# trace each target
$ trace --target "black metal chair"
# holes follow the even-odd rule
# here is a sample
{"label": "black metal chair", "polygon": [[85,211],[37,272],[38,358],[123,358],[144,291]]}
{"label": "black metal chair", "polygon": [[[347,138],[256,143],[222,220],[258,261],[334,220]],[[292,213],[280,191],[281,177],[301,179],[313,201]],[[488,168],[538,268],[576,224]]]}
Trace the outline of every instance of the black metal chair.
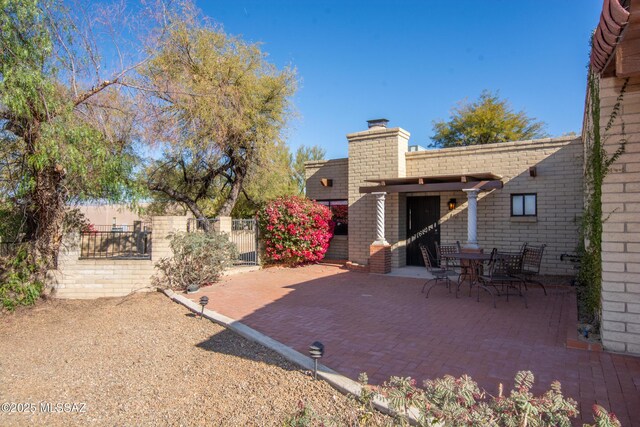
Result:
{"label": "black metal chair", "polygon": [[419,245],[424,261],[426,269],[433,277],[425,282],[421,292],[424,293],[426,287],[430,282],[434,283],[428,288],[426,295],[427,299],[431,290],[434,286],[441,282],[445,282],[450,293],[451,291],[451,285],[452,281],[449,279],[448,274],[452,272],[446,268],[438,267],[433,265],[431,259],[431,255],[428,249],[423,245]]}
{"label": "black metal chair", "polygon": [[[495,248],[492,252],[487,274],[482,274],[478,276],[479,281],[487,287],[492,286],[496,291],[498,295],[506,294],[507,301],[509,301],[509,289],[512,288],[518,292],[519,296],[523,297],[525,305],[528,309],[527,299],[521,288],[525,281],[520,276],[522,269],[522,254],[518,253],[499,253]],[[494,308],[495,306],[495,295],[494,297]]]}
{"label": "black metal chair", "polygon": [[522,258],[522,267],[521,272],[518,276],[523,280],[525,289],[528,289],[528,284],[538,284],[543,290],[546,297],[547,293],[545,286],[538,280],[535,280],[534,277],[539,275],[542,258],[546,245],[544,244],[540,246],[534,246],[526,245],[524,248]]}
{"label": "black metal chair", "polygon": [[[474,276],[473,267],[474,269],[473,263],[466,261],[461,260],[459,265],[460,271],[458,281],[458,289],[463,282],[463,278],[465,278],[471,282]],[[458,240],[456,243],[458,253],[462,252],[461,244]],[[471,293],[471,288],[470,291]]]}
{"label": "black metal chair", "polygon": [[435,243],[438,265],[439,267],[443,267],[444,262],[444,268],[454,270],[460,267],[460,262],[454,259],[448,258],[447,259],[447,255],[452,254],[456,254],[460,252],[458,244],[438,244],[436,241]]}

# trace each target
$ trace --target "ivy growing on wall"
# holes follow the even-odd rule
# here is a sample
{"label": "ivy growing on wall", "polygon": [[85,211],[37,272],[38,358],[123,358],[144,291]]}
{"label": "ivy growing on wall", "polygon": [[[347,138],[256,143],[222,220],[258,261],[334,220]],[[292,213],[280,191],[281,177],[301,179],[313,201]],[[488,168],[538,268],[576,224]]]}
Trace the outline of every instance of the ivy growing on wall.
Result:
{"label": "ivy growing on wall", "polygon": [[619,141],[614,145],[615,151],[609,155],[605,149],[609,136],[609,132],[618,120],[625,91],[628,83],[628,78],[624,81],[605,127],[601,129],[600,78],[596,73],[590,72],[588,83],[589,96],[586,116],[585,141],[585,167],[584,174],[586,190],[585,210],[582,218],[581,231],[581,244],[578,250],[581,258],[578,276],[579,290],[579,297],[583,307],[592,318],[595,324],[599,322],[601,307],[602,273],[602,236],[603,224],[607,218],[603,217],[602,206],[602,186],[605,177],[610,170],[614,162],[624,153],[626,143],[624,123],[620,118],[621,133]]}

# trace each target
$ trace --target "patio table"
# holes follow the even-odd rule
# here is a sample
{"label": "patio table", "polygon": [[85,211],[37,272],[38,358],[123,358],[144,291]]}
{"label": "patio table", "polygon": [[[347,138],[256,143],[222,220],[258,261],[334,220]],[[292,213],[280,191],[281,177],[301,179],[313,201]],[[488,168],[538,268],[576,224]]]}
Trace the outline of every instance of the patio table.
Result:
{"label": "patio table", "polygon": [[[478,281],[478,272],[483,262],[491,260],[491,254],[475,252],[461,252],[459,253],[442,254],[443,258],[469,262],[468,263],[471,270],[470,285],[470,293],[472,287],[475,285],[483,289],[487,292],[494,298],[494,296],[491,290]],[[456,298],[458,297],[458,293],[461,283],[459,283],[456,289]],[[477,299],[479,302],[479,291]]]}

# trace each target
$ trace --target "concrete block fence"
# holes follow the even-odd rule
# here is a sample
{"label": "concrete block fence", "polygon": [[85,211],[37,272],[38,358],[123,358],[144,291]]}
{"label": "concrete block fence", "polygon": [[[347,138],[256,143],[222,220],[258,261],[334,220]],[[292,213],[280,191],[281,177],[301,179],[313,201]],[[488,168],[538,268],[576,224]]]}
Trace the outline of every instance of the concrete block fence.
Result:
{"label": "concrete block fence", "polygon": [[151,248],[151,259],[80,259],[80,235],[76,233],[65,236],[58,260],[58,266],[56,270],[51,270],[48,275],[48,284],[54,297],[76,299],[86,299],[123,296],[136,291],[151,290],[151,280],[156,271],[154,265],[162,258],[172,256],[168,237],[171,232],[186,231],[188,216],[158,216],[152,218]]}

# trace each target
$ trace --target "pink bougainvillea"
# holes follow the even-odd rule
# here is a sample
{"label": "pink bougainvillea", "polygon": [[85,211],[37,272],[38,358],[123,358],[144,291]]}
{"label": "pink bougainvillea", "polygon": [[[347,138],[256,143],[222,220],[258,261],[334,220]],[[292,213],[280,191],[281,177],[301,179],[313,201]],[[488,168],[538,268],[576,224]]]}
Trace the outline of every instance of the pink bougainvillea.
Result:
{"label": "pink bougainvillea", "polygon": [[332,214],[329,208],[302,197],[290,196],[276,199],[272,201],[259,211],[257,216],[263,242],[265,246],[265,257],[267,262],[294,265],[318,261],[323,259],[333,235],[333,227]]}

